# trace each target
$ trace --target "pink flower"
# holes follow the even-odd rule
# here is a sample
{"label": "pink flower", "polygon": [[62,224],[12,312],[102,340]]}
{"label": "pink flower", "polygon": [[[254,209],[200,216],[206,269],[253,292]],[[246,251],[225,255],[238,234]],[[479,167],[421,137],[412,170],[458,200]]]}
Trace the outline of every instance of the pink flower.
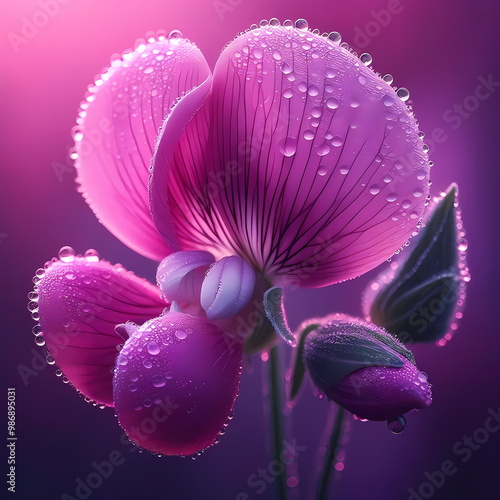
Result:
{"label": "pink flower", "polygon": [[[338,41],[309,32],[303,20],[282,25],[275,22],[240,35],[225,47],[212,74],[200,50],[178,32],[153,37],[115,59],[89,89],[86,101],[82,104],[74,133],[76,146],[71,155],[76,161],[80,189],[99,219],[120,240],[139,253],[159,261],[158,289],[119,267],[100,260],[93,251],[81,258],[67,247],[39,273],[31,307],[39,321],[38,343],[45,342],[66,378],[89,399],[116,409],[119,421],[133,440],[151,451],[168,454],[189,454],[212,444],[229,416],[237,393],[242,352],[235,316],[253,312],[269,283],[319,287],[358,276],[385,260],[408,239],[425,207],[429,164],[414,116],[392,87],[375,73]],[[269,334],[260,330],[250,343],[255,351],[267,343]],[[156,417],[158,405],[172,409],[172,415]],[[156,432],[142,432],[140,424],[151,420]],[[190,329],[192,334],[180,339],[176,332]],[[158,352],[146,354],[152,342]],[[124,342],[120,355],[115,347]]]}

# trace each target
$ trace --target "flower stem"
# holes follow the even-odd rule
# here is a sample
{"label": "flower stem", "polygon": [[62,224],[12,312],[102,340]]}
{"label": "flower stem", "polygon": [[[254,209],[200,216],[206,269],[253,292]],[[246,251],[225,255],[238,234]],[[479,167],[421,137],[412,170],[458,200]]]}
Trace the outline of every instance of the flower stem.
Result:
{"label": "flower stem", "polygon": [[324,454],[323,461],[318,478],[316,495],[315,500],[326,500],[329,488],[329,483],[331,478],[333,467],[333,463],[336,457],[342,435],[342,431],[344,416],[344,412],[343,408],[339,406],[334,419],[330,435]]}
{"label": "flower stem", "polygon": [[[283,453],[283,448],[284,432],[282,418],[282,397],[279,380],[279,353],[276,345],[270,349],[269,356],[269,365],[270,399],[272,427],[272,435],[271,433],[273,456],[274,460],[282,463]],[[286,469],[282,473],[277,476],[276,481],[278,492],[278,500],[286,500],[287,496]]]}

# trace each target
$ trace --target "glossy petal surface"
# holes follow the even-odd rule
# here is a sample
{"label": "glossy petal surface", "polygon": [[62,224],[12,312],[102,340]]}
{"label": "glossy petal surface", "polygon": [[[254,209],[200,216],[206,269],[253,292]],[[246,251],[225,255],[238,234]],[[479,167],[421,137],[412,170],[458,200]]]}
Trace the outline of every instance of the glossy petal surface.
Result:
{"label": "glossy petal surface", "polygon": [[150,214],[148,192],[149,167],[153,154],[158,131],[172,104],[185,93],[201,83],[210,72],[204,57],[195,45],[183,38],[163,38],[138,45],[135,51],[126,53],[120,58],[113,59],[111,64],[89,89],[87,100],[81,106],[77,129],[74,135],[76,148],[78,179],[86,199],[102,223],[117,237],[132,249],[152,259],[160,260],[171,251],[155,228]]}
{"label": "glossy petal surface", "polygon": [[[256,268],[279,283],[295,282],[303,286],[322,286],[357,276],[385,260],[409,237],[422,213],[428,189],[428,162],[414,117],[392,88],[352,54],[333,42],[304,30],[275,26],[266,26],[240,35],[226,47],[215,68],[211,95],[206,88],[185,98],[184,106],[173,110],[171,118],[185,118],[185,128],[175,145],[164,130],[154,162],[155,176],[163,172],[164,182],[156,188],[156,196],[170,200],[170,217],[182,248],[208,249],[217,257],[230,254],[241,254]],[[188,122],[186,108],[195,116]]]}
{"label": "glossy petal surface", "polygon": [[141,323],[161,313],[167,304],[162,300],[158,289],[119,265],[114,266],[105,261],[89,261],[82,257],[71,257],[70,261],[64,262],[57,260],[51,263],[36,286],[35,291],[38,295],[38,310],[43,337],[50,353],[64,374],[75,388],[89,398],[101,404],[113,407],[112,388],[112,372],[118,353],[118,347],[124,343],[123,337],[115,331],[115,325],[129,321]]}
{"label": "glossy petal surface", "polygon": [[114,395],[116,412],[120,423],[130,438],[139,445],[149,450],[166,455],[190,455],[205,449],[216,441],[232,410],[239,386],[241,362],[241,343],[231,341],[213,324],[203,317],[174,312],[165,314],[146,323],[131,336],[120,353],[114,378]]}

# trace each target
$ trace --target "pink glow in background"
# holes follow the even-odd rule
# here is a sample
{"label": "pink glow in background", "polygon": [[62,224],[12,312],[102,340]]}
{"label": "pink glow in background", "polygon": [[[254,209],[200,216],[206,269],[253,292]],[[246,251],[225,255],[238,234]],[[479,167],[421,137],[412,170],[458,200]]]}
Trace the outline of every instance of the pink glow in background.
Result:
{"label": "pink glow in background", "polygon": [[[118,1],[76,0],[3,0],[0,10],[1,77],[0,82],[0,242],[4,355],[3,367],[7,387],[17,387],[17,481],[18,499],[58,499],[65,493],[76,497],[77,478],[85,479],[94,469],[91,463],[106,460],[115,449],[123,455],[123,463],[92,492],[91,499],[236,499],[241,491],[253,499],[274,499],[273,482],[263,490],[248,483],[250,476],[269,464],[261,391],[260,361],[244,375],[234,418],[220,444],[196,460],[161,458],[134,451],[119,441],[122,433],[111,410],[96,410],[54,376],[54,367],[39,364],[31,330],[33,323],[26,308],[33,272],[65,245],[71,245],[79,252],[96,247],[104,259],[121,263],[138,274],[153,279],[156,265],[130,251],[100,225],[75,188],[67,152],[72,145],[70,132],[86,87],[114,53],[124,51],[148,31],[180,29],[185,36],[196,42],[213,66],[222,47],[238,33],[263,19],[307,18],[311,28],[338,32],[359,52],[371,52],[377,72],[394,74],[396,86],[409,87],[414,110],[431,147],[433,195],[457,181],[469,244],[469,263],[473,279],[468,289],[468,300],[459,332],[446,348],[427,346],[415,348],[418,364],[433,384],[434,402],[429,409],[408,415],[408,429],[398,437],[389,433],[384,423],[353,423],[347,449],[346,466],[333,485],[338,499],[396,500],[410,498],[410,491],[429,481],[424,473],[439,470],[445,460],[453,460],[457,471],[439,487],[433,486],[433,499],[497,498],[500,490],[498,475],[500,432],[490,432],[469,454],[456,452],[456,443],[468,436],[480,436],[490,409],[499,412],[500,396],[499,330],[496,315],[498,296],[498,127],[500,92],[500,72],[498,28],[500,5],[493,0],[463,1],[399,0],[318,1],[250,0]],[[355,281],[325,289],[289,293],[286,301],[293,327],[302,320],[336,311],[360,315],[359,294],[375,271]],[[326,414],[326,403],[306,394],[294,410],[291,436],[305,449],[299,455],[301,499],[312,485],[316,449]],[[35,373],[24,383],[18,372],[20,366],[31,367],[35,363]],[[479,84],[486,81],[481,94],[482,100],[473,97]],[[26,33],[26,18],[39,24]],[[49,15],[43,13],[43,5],[53,5]],[[12,41],[25,33],[26,43]],[[394,14],[379,16],[390,7]]]}

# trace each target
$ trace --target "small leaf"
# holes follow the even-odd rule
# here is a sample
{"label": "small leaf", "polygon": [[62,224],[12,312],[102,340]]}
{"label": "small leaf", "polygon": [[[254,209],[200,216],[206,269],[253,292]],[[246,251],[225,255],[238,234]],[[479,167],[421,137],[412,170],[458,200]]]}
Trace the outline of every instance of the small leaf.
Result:
{"label": "small leaf", "polygon": [[283,303],[283,290],[279,287],[272,287],[265,292],[263,302],[265,311],[268,318],[275,330],[289,345],[294,346],[296,343],[295,339],[288,325]]}
{"label": "small leaf", "polygon": [[303,358],[304,348],[305,342],[307,335],[316,329],[320,326],[318,323],[313,323],[302,330],[298,335],[298,342],[294,351],[290,376],[289,403],[293,404],[295,401],[303,381],[306,370]]}
{"label": "small leaf", "polygon": [[452,185],[445,196],[438,202],[418,237],[416,246],[404,261],[399,261],[397,271],[388,280],[378,279],[379,290],[367,307],[369,319],[374,323],[381,326],[404,342],[428,342],[437,340],[447,333],[455,311],[463,282],[460,272],[457,226],[458,216],[455,209],[457,186]]}

